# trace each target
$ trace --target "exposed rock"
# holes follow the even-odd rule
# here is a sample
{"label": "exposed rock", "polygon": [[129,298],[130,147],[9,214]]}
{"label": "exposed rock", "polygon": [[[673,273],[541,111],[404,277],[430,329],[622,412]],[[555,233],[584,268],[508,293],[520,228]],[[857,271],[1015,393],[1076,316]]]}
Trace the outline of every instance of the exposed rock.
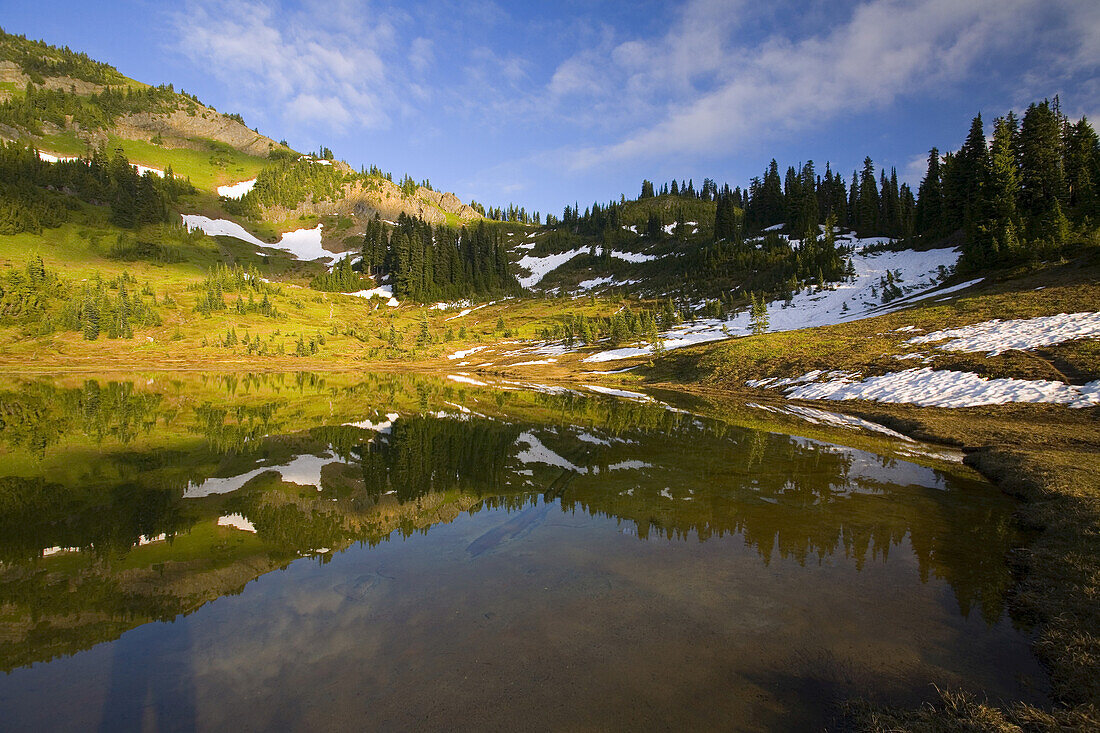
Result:
{"label": "exposed rock", "polygon": [[123,116],[115,122],[114,131],[119,137],[149,141],[158,134],[163,138],[167,147],[180,147],[204,150],[203,138],[218,141],[247,154],[264,157],[273,149],[289,149],[233,119],[210,108],[199,106],[192,110],[179,109],[167,115],[162,114],[144,113]]}
{"label": "exposed rock", "polygon": [[[88,95],[102,91],[104,86],[86,81],[67,77],[52,77],[46,79],[43,86],[48,89],[59,89],[83,95]],[[0,83],[13,83],[22,89],[30,79],[17,64],[11,61],[0,61]],[[0,102],[13,96],[11,92],[0,90]]]}
{"label": "exposed rock", "polygon": [[446,223],[448,213],[456,215],[463,221],[478,220],[481,216],[452,193],[440,193],[419,187],[412,197],[406,196],[400,187],[390,181],[382,179],[371,179],[367,181],[358,180],[353,183],[345,184],[342,197],[335,201],[303,202],[295,209],[289,210],[280,207],[266,208],[263,212],[265,219],[274,220],[296,219],[304,215],[341,215],[353,219],[359,232],[376,214],[384,220],[395,221],[401,213],[422,219],[434,225]]}
{"label": "exposed rock", "polygon": [[455,194],[448,192],[439,192],[419,187],[414,195],[442,209],[444,212],[456,215],[463,220],[471,220],[481,218],[479,214],[471,207],[461,201]]}

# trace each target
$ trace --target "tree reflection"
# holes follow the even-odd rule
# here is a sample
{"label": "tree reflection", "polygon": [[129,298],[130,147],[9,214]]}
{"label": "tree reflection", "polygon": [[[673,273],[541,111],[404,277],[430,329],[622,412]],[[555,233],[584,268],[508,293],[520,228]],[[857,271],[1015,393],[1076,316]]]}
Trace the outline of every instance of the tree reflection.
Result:
{"label": "tree reflection", "polygon": [[[0,391],[0,552],[0,633],[11,640],[0,661],[5,669],[77,650],[143,623],[187,613],[302,555],[403,538],[482,507],[521,510],[541,497],[568,512],[610,517],[635,525],[638,537],[702,541],[735,535],[766,564],[781,560],[808,566],[831,558],[861,569],[903,550],[914,555],[921,581],[935,577],[950,584],[964,616],[976,608],[990,624],[1000,619],[1010,578],[1003,558],[1015,541],[1011,501],[983,486],[884,457],[672,411],[661,405],[568,393],[466,391],[439,380],[403,375],[369,375],[356,380],[302,375],[197,376],[142,388],[130,382],[90,381],[62,386],[34,379]],[[188,490],[210,479],[227,480],[242,477],[229,491],[186,498]],[[285,468],[304,455],[320,469],[316,486]],[[256,533],[217,526],[217,519],[230,513],[246,517]],[[78,548],[45,557],[46,548]]]}

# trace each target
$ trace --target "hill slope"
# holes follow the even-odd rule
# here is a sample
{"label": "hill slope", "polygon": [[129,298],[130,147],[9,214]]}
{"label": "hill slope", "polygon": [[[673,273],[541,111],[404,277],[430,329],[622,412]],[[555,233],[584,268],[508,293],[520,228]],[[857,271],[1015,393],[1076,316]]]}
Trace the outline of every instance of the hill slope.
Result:
{"label": "hill slope", "polygon": [[[274,161],[301,158],[299,153],[247,126],[239,115],[220,112],[170,85],[154,87],[127,77],[109,65],[92,60],[85,55],[0,31],[0,139],[30,144],[52,157],[87,156],[97,149],[121,151],[133,163],[162,172],[171,168],[175,175],[189,178],[202,193],[211,194],[202,205],[202,214],[225,213],[215,196],[232,192],[232,186],[250,181]],[[346,217],[359,227],[376,214],[391,221],[403,213],[437,224],[479,220],[480,214],[453,195],[418,186],[398,186],[379,172],[362,176],[345,164],[334,161],[346,179],[324,199],[291,206],[263,209],[256,218],[285,231],[278,223],[296,219],[324,216]],[[271,235],[262,224],[255,223],[258,233]]]}

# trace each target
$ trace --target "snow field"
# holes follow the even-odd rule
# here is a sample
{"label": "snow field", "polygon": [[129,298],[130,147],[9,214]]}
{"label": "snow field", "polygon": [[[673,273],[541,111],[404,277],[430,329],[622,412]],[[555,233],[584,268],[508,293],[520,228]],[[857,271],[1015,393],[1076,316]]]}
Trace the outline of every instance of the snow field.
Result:
{"label": "snow field", "polygon": [[[80,159],[76,156],[65,156],[41,151],[37,151],[38,158],[45,162],[53,163],[74,161]],[[164,177],[164,171],[159,169],[154,168],[135,163],[131,163],[131,167],[135,169],[139,175],[144,175],[147,173],[151,173],[159,177]]]}
{"label": "snow field", "polygon": [[257,178],[252,180],[242,181],[231,185],[219,186],[216,192],[221,196],[232,199],[239,199],[252,190],[256,183]]}
{"label": "snow field", "polygon": [[[812,288],[804,290],[793,297],[789,306],[782,299],[768,303],[769,331],[784,331],[849,322],[887,313],[907,305],[901,298],[886,304],[881,303],[878,285],[888,270],[901,275],[898,285],[908,297],[926,294],[935,289],[942,268],[949,271],[956,265],[960,252],[957,248],[917,252],[912,250],[851,255],[856,274],[854,281],[833,284],[831,288],[815,292]],[[746,310],[725,321],[704,318],[691,325],[682,325],[661,334],[665,350],[737,336],[749,335],[751,331],[749,314]],[[600,362],[649,354],[653,349],[647,345],[598,352],[585,358],[584,362]]]}
{"label": "snow field", "polygon": [[395,307],[399,306],[399,302],[394,296],[389,285],[374,287],[376,288],[363,290],[344,294],[367,299],[376,297],[386,299],[388,307]]}
{"label": "snow field", "polygon": [[1056,381],[1003,378],[994,379],[982,377],[973,373],[948,370],[936,370],[926,367],[871,377],[855,382],[845,378],[797,386],[787,391],[786,396],[790,399],[818,399],[837,400],[860,399],[891,403],[905,403],[923,406],[960,407],[1021,402],[1064,404],[1074,409],[1100,405],[1100,380],[1078,386]]}
{"label": "snow field", "polygon": [[226,515],[219,517],[217,522],[218,526],[225,526],[248,532],[256,533],[256,529],[252,523],[240,513]]}
{"label": "snow field", "polygon": [[518,266],[530,272],[528,276],[518,278],[521,285],[525,288],[530,288],[539,283],[548,273],[577,256],[588,252],[589,248],[579,248],[565,252],[553,254],[542,257],[535,257],[527,254],[518,261]]}
{"label": "snow field", "polygon": [[936,347],[943,350],[974,353],[985,352],[992,356],[1014,349],[1023,350],[1062,343],[1067,341],[1091,337],[1100,335],[1100,312],[1080,312],[1071,314],[1064,313],[1050,316],[1003,321],[995,319],[960,328],[936,331],[907,340],[908,345],[927,344],[948,341]]}
{"label": "snow field", "polygon": [[879,433],[906,441],[912,442],[911,438],[879,424],[864,420],[856,417],[798,405],[775,407],[747,402],[747,406],[778,414],[787,414],[796,416],[812,424],[824,424],[829,426],[850,429],[861,429]]}
{"label": "snow field", "polygon": [[302,261],[310,261],[322,258],[332,259],[333,263],[357,253],[353,251],[334,253],[324,249],[321,244],[323,223],[312,229],[301,229],[284,233],[278,243],[272,244],[261,241],[238,224],[232,221],[223,219],[212,219],[198,214],[182,214],[183,224],[190,230],[198,229],[211,236],[229,236],[259,247],[277,249],[285,251]]}

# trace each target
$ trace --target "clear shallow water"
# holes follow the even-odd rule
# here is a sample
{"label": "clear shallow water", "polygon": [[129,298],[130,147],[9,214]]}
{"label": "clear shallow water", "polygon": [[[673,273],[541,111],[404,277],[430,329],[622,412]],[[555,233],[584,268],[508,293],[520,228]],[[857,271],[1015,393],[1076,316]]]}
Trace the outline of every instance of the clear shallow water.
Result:
{"label": "clear shallow water", "polygon": [[251,379],[154,377],[147,379],[10,382],[0,387],[0,664],[0,714],[14,729],[243,729],[668,728],[798,729],[826,724],[840,700],[856,695],[911,705],[933,696],[932,685],[968,687],[998,697],[1042,700],[1045,679],[1004,609],[1006,551],[1021,542],[1011,523],[1012,501],[963,471],[898,459],[887,443],[850,431],[832,437],[791,424],[764,424],[765,412],[702,419],[658,404],[515,385],[509,390],[470,387],[427,378],[290,375]]}

